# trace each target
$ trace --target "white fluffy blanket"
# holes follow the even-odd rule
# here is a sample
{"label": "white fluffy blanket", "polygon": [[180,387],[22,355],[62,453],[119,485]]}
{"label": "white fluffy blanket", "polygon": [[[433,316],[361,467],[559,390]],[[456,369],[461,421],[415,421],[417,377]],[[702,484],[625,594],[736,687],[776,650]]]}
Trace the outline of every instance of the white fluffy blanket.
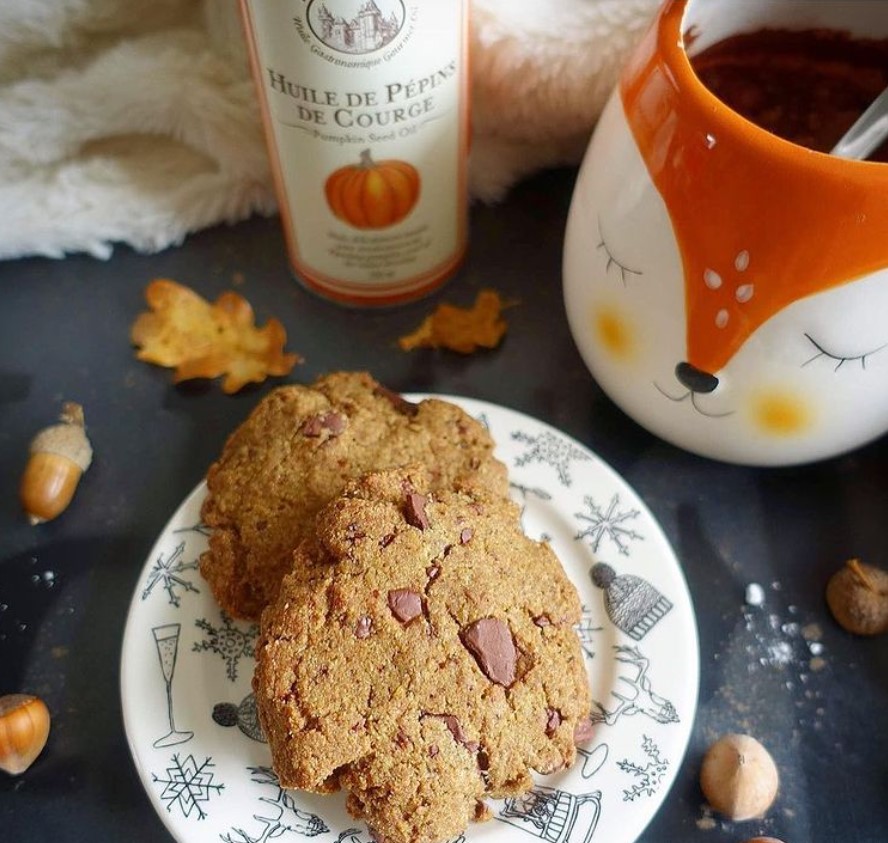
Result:
{"label": "white fluffy blanket", "polygon": [[[106,259],[117,242],[150,253],[181,242],[187,234],[208,226],[276,211],[269,168],[235,0],[1,0],[0,5],[0,259],[34,254],[56,257],[79,250]],[[646,26],[659,0],[472,0],[473,125],[475,130],[471,166],[471,193],[482,202],[497,201],[518,179],[541,168],[577,162],[624,58]]]}

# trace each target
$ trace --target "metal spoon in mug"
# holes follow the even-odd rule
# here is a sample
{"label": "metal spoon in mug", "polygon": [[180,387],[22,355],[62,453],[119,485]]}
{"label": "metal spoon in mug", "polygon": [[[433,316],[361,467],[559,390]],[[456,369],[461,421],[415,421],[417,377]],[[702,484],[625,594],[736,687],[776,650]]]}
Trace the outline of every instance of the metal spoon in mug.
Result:
{"label": "metal spoon in mug", "polygon": [[888,88],[886,88],[873,102],[844,135],[832,149],[830,154],[848,159],[865,160],[888,136]]}

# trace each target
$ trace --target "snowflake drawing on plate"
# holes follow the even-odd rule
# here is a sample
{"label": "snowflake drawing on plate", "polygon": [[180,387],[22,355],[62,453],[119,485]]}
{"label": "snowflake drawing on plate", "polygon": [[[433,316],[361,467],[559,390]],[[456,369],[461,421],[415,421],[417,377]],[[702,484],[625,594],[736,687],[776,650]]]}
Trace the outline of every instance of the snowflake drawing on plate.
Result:
{"label": "snowflake drawing on plate", "polygon": [[165,777],[152,773],[152,781],[164,786],[159,798],[166,806],[167,811],[171,813],[174,806],[187,818],[191,816],[192,812],[196,812],[199,820],[205,819],[207,815],[201,806],[209,801],[212,796],[224,790],[225,784],[215,784],[210,768],[215,767],[208,756],[202,764],[198,765],[193,755],[188,755],[183,761],[177,753],[172,758],[172,765],[165,770]]}
{"label": "snowflake drawing on plate", "polygon": [[260,797],[259,801],[269,807],[259,809],[270,816],[259,813],[253,815],[253,819],[262,824],[262,827],[255,835],[242,828],[232,827],[229,833],[220,836],[223,843],[263,843],[289,833],[311,838],[327,833],[329,829],[322,819],[316,815],[298,809],[292,796],[280,786],[278,778],[270,767],[260,766],[247,768],[251,774],[251,779],[255,784],[272,786],[277,794],[273,797]]}
{"label": "snowflake drawing on plate", "polygon": [[561,483],[566,487],[570,487],[572,482],[569,468],[574,461],[589,461],[591,458],[589,454],[562,438],[548,431],[544,431],[537,436],[532,436],[520,431],[511,433],[511,438],[516,441],[525,443],[530,446],[515,462],[516,468],[532,463],[540,463],[548,465],[555,469]]}
{"label": "snowflake drawing on plate", "polygon": [[625,759],[617,762],[618,768],[634,776],[638,780],[630,789],[624,789],[624,801],[633,801],[642,795],[653,796],[659,788],[670,762],[661,757],[659,749],[652,739],[643,736],[642,749],[648,760],[643,766]]}
{"label": "snowflake drawing on plate", "polygon": [[254,654],[254,648],[258,632],[258,626],[254,624],[245,631],[233,625],[231,619],[223,612],[221,616],[222,623],[218,628],[205,619],[196,620],[195,625],[206,632],[209,638],[194,644],[192,648],[194,652],[211,651],[220,656],[226,663],[226,671],[228,678],[232,681],[236,681],[239,662],[242,657],[252,658]]}
{"label": "snowflake drawing on plate", "polygon": [[615,492],[606,509],[600,508],[591,496],[584,496],[584,504],[589,512],[573,514],[582,521],[588,522],[589,526],[575,535],[575,540],[588,539],[593,551],[597,553],[603,540],[607,538],[616,546],[620,554],[629,556],[629,543],[633,540],[643,540],[643,536],[632,529],[627,523],[640,516],[640,510],[632,509],[620,511],[620,494]]}
{"label": "snowflake drawing on plate", "polygon": [[171,554],[167,557],[161,552],[149,572],[146,584],[140,597],[144,602],[150,595],[156,586],[160,585],[167,592],[169,605],[179,608],[181,599],[176,589],[181,589],[186,592],[199,593],[199,589],[188,579],[184,577],[185,572],[197,569],[198,561],[185,562],[182,558],[185,550],[185,542],[181,542],[175,548]]}

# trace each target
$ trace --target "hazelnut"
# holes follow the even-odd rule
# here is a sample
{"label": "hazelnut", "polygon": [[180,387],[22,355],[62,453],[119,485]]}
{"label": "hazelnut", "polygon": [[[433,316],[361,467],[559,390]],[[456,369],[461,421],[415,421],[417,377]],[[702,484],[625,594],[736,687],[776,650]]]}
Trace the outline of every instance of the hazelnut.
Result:
{"label": "hazelnut", "polygon": [[709,749],[703,759],[700,781],[704,795],[714,809],[732,820],[740,821],[762,816],[772,804],[777,794],[779,782],[778,771],[769,753],[758,741],[747,735],[729,734],[716,741]]}
{"label": "hazelnut", "polygon": [[877,568],[860,563],[858,559],[851,559],[829,579],[826,590],[826,601],[835,619],[843,628],[852,633],[865,636],[876,635],[888,631],[888,573]]}

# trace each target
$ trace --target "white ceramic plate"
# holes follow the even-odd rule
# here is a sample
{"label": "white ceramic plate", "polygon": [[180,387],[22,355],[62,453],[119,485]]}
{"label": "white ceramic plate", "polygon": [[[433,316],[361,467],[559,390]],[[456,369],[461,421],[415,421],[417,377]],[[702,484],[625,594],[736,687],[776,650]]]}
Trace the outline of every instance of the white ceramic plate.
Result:
{"label": "white ceramic plate", "polygon": [[[699,660],[696,627],[688,591],[676,557],[648,509],[618,475],[580,443],[528,416],[480,401],[445,396],[487,425],[497,444],[497,455],[509,468],[513,496],[523,507],[522,523],[529,537],[549,539],[584,602],[584,618],[577,631],[583,644],[599,726],[572,769],[537,779],[536,788],[524,797],[491,803],[495,819],[466,830],[467,843],[533,843],[533,838],[552,843],[633,843],[664,801],[686,750],[696,708]],[[371,843],[365,826],[347,816],[342,794],[322,796],[280,789],[272,772],[269,751],[256,725],[250,682],[258,627],[223,617],[196,565],[206,545],[206,530],[198,517],[206,486],[200,484],[173,515],[148,557],[131,603],[122,650],[121,687],[126,731],[135,763],[150,800],[175,839],[183,843],[251,843],[316,839],[321,843]]]}

